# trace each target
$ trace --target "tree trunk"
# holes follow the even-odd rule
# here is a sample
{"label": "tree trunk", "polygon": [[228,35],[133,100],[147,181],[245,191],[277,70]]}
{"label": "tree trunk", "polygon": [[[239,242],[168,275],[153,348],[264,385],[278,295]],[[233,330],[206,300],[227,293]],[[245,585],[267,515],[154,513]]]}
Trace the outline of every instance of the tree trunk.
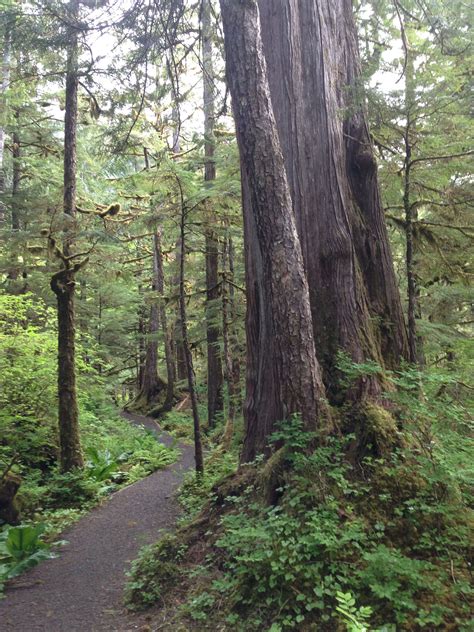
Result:
{"label": "tree trunk", "polygon": [[159,250],[160,242],[157,238],[156,232],[153,239],[153,270],[152,293],[152,302],[150,307],[145,350],[145,357],[143,375],[140,392],[138,397],[144,400],[148,404],[156,400],[159,396],[167,387],[159,376],[158,371],[158,337],[160,329],[160,307],[159,300],[162,270],[161,251]]}
{"label": "tree trunk", "polygon": [[232,344],[233,340],[231,332],[232,325],[231,321],[232,315],[232,308],[230,292],[230,285],[227,280],[227,274],[230,273],[231,264],[229,263],[232,246],[231,238],[227,235],[224,240],[224,244],[222,261],[223,275],[224,275],[222,287],[222,307],[224,359],[225,379],[227,386],[228,403],[227,418],[223,441],[223,445],[227,449],[230,445],[234,430],[234,425],[236,413],[236,385],[234,372],[233,351]]}
{"label": "tree trunk", "polygon": [[[15,131],[12,136],[13,147],[12,151],[13,161],[12,201],[12,231],[20,231],[20,212],[18,198],[20,190],[21,170],[21,146],[19,134]],[[18,121],[18,115],[16,117]]]}
{"label": "tree trunk", "polygon": [[241,351],[236,324],[238,319],[237,306],[235,295],[235,288],[234,284],[235,278],[235,251],[233,239],[229,235],[228,242],[228,251],[229,273],[230,276],[228,285],[229,293],[230,315],[231,322],[230,333],[230,345],[232,357],[232,377],[234,385],[233,389],[235,394],[235,411],[237,415],[242,409],[242,396],[240,383],[241,373]]}
{"label": "tree trunk", "polygon": [[412,139],[415,133],[415,118],[413,110],[415,102],[414,61],[412,52],[408,49],[406,53],[407,57],[405,72],[405,115],[406,119],[404,139],[405,149],[404,180],[404,187],[403,204],[405,216],[406,258],[407,292],[408,304],[407,313],[408,329],[409,361],[414,364],[424,365],[422,338],[418,335],[417,318],[421,318],[421,310],[419,302],[419,289],[417,281],[416,264],[416,247],[414,229],[414,224],[418,218],[418,213],[416,205],[412,204],[411,193],[412,157]]}
{"label": "tree trunk", "polygon": [[188,338],[186,307],[185,284],[185,243],[186,209],[185,202],[181,194],[181,216],[180,229],[181,237],[180,242],[181,246],[180,250],[179,267],[179,294],[180,316],[182,342],[186,363],[187,376],[193,416],[194,428],[195,464],[196,473],[200,476],[204,471],[204,466],[200,422],[198,409],[198,405],[192,356]]}
{"label": "tree trunk", "polygon": [[0,87],[0,225],[4,222],[5,216],[5,205],[3,199],[5,192],[5,176],[4,153],[6,132],[5,131],[6,119],[5,115],[6,109],[6,93],[8,89],[10,81],[10,62],[11,40],[11,34],[7,26],[3,38],[3,42],[1,64]]}
{"label": "tree trunk", "polygon": [[354,200],[352,222],[356,250],[369,301],[369,307],[385,366],[391,369],[399,368],[401,361],[408,359],[408,344],[406,326],[391,251],[380,193],[377,165],[367,120],[366,107],[360,85],[362,81],[357,33],[351,0],[344,0],[340,3],[341,15],[338,19],[341,35],[332,43],[342,42],[344,46],[340,62],[343,68],[339,90],[340,107],[348,114],[342,123],[346,153],[346,169]]}
{"label": "tree trunk", "polygon": [[[136,390],[137,394],[141,390],[144,380],[144,371],[146,351],[145,339],[146,335],[146,316],[144,306],[140,305],[137,316],[138,316],[137,328],[136,369]],[[142,287],[140,282],[138,285],[138,294],[140,297]]]}
{"label": "tree trunk", "polygon": [[[174,340],[176,356],[176,373],[178,381],[182,382],[187,380],[187,375],[186,360],[182,337],[182,326],[179,305],[174,328]],[[180,282],[179,269],[182,246],[179,239],[176,244],[176,261],[178,264],[178,274],[173,279],[173,286],[177,289],[179,295],[179,284]]]}
{"label": "tree trunk", "polygon": [[[271,94],[288,175],[297,227],[301,242],[309,286],[315,339],[329,397],[336,404],[367,397],[378,397],[383,389],[376,375],[361,382],[348,393],[340,385],[336,354],[342,349],[355,362],[373,360],[383,365],[386,353],[390,367],[400,361],[401,350],[386,351],[394,345],[392,321],[396,321],[401,341],[405,340],[402,312],[378,195],[378,187],[371,145],[361,154],[360,143],[356,143],[358,166],[356,175],[346,143],[346,126],[341,116],[343,83],[349,73],[345,51],[351,49],[354,56],[352,8],[346,0],[284,0],[285,10],[278,10],[270,0],[259,0],[264,47],[268,65]],[[363,126],[357,132],[367,134],[363,112],[359,108],[357,121]],[[356,127],[354,114],[350,127]],[[363,202],[363,209],[358,206],[358,200]],[[370,169],[361,170],[362,163]]]}
{"label": "tree trunk", "polygon": [[[19,134],[15,131],[12,135],[13,178],[12,180],[11,211],[11,227],[13,232],[18,232],[20,229],[20,206],[19,202],[21,173],[21,166],[20,162],[21,156],[21,148]],[[10,262],[7,278],[13,284],[8,290],[15,294],[27,292],[26,272],[23,264],[19,262],[17,248],[14,247],[10,255],[11,263]],[[23,268],[23,274],[24,282],[21,288],[16,285]],[[19,114],[17,109],[15,116],[18,123]]]}
{"label": "tree trunk", "polygon": [[[249,368],[250,378],[256,369],[265,380],[265,390],[259,380],[248,393],[246,431],[242,460],[249,460],[266,447],[266,441],[276,421],[285,419],[295,413],[300,413],[307,428],[319,429],[328,414],[321,374],[315,351],[308,285],[304,270],[303,259],[292,210],[292,201],[272,105],[260,30],[257,2],[250,0],[221,0],[228,80],[231,91],[243,172],[245,206],[244,211],[247,247],[253,247],[248,258],[249,302],[258,301],[252,307],[256,312],[257,332],[253,322],[248,331],[248,347],[255,343],[260,352],[258,360],[265,365],[265,373],[252,360]],[[258,397],[261,408],[248,404],[253,397]],[[251,416],[259,408],[265,417],[256,419]],[[262,349],[262,340],[268,343]]]}
{"label": "tree trunk", "polygon": [[[83,467],[83,459],[81,450],[79,428],[79,416],[76,386],[75,349],[75,276],[78,266],[72,266],[69,258],[72,253],[72,249],[76,209],[76,158],[77,136],[78,80],[78,43],[77,32],[73,26],[70,30],[67,57],[64,144],[64,213],[70,218],[66,227],[63,243],[63,263],[64,269],[52,276],[51,287],[57,297],[58,313],[58,398],[60,453],[60,466],[64,473],[76,467]],[[71,19],[77,18],[77,9],[71,4]]]}
{"label": "tree trunk", "polygon": [[175,397],[174,393],[176,377],[171,333],[168,326],[167,319],[166,308],[164,300],[164,276],[162,246],[162,236],[161,229],[158,229],[154,236],[154,249],[156,254],[157,272],[156,280],[157,282],[157,291],[160,296],[160,305],[159,309],[161,326],[164,340],[165,357],[167,372],[167,390],[165,403],[162,410],[167,411],[171,409],[173,405]]}
{"label": "tree trunk", "polygon": [[83,468],[83,460],[80,443],[79,422],[79,414],[77,400],[75,360],[75,275],[73,270],[63,270],[52,277],[51,288],[57,297],[58,315],[58,378],[60,465],[62,471],[67,472],[75,468]]}
{"label": "tree trunk", "polygon": [[[218,303],[221,293],[218,274],[218,263],[219,259],[218,240],[214,227],[217,219],[212,211],[212,201],[206,200],[206,207],[206,287],[207,291],[206,298],[207,369],[208,409],[208,424],[210,429],[215,426],[216,418],[223,411],[223,376],[221,355],[219,344],[221,331],[218,322]],[[215,146],[214,129],[215,122],[214,83],[214,77],[212,53],[212,38],[211,5],[210,0],[203,0],[201,21],[202,27],[204,123],[205,145],[205,181],[209,187],[216,177],[216,169],[214,159]]]}

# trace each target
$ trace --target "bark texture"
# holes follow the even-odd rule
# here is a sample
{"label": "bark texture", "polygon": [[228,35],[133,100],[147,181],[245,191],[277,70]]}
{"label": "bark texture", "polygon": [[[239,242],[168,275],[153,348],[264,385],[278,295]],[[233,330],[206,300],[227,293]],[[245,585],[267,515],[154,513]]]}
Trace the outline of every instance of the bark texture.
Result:
{"label": "bark texture", "polygon": [[[219,243],[215,229],[216,217],[212,210],[212,200],[206,200],[206,207],[207,226],[206,231],[206,316],[207,362],[208,414],[208,423],[210,428],[215,427],[216,417],[223,411],[223,373],[220,346],[221,332],[218,319],[219,315],[218,302],[221,296],[218,271],[219,253]],[[210,0],[203,0],[201,21],[202,29],[203,85],[205,151],[205,180],[209,187],[216,178],[216,168],[214,159],[215,147],[214,129],[215,119],[214,74],[212,52],[212,38],[211,5]]]}
{"label": "bark texture", "polygon": [[[76,202],[76,164],[78,97],[78,44],[77,31],[71,27],[67,58],[64,140],[64,212],[67,217],[66,228],[63,241],[62,260],[63,269],[51,277],[51,287],[57,298],[58,330],[58,401],[60,456],[61,470],[67,472],[74,468],[83,466],[79,429],[79,416],[76,385],[75,346],[75,276],[81,264],[71,264],[72,245],[75,228]],[[76,9],[72,6],[72,17],[77,17]]]}
{"label": "bark texture", "polygon": [[[407,336],[380,199],[376,166],[362,99],[359,94],[360,65],[351,0],[258,0],[263,47],[268,70],[268,84],[290,192],[290,204],[295,218],[309,289],[312,326],[318,359],[321,364],[328,397],[333,404],[359,403],[381,399],[384,386],[379,375],[361,379],[349,390],[342,387],[337,366],[338,351],[343,350],[355,363],[371,360],[394,369],[407,354]],[[273,315],[268,307],[268,292],[263,249],[255,197],[255,168],[246,166],[249,142],[241,140],[247,294],[247,398],[245,406],[246,436],[243,458],[249,458],[264,445],[266,437],[282,414],[279,404],[283,378],[277,373],[278,353]],[[248,35],[226,42],[227,57],[242,57],[254,41]],[[241,94],[235,107],[238,128],[238,115],[245,117],[250,101],[247,94]],[[258,134],[269,112],[260,106],[254,121]],[[254,11],[253,3],[236,2],[234,11],[247,12]],[[253,60],[245,66],[247,81],[253,82]],[[233,31],[227,28],[227,38],[238,38],[237,28]],[[236,71],[233,67],[228,80],[235,83]],[[272,160],[274,154],[268,151],[267,160]]]}
{"label": "bark texture", "polygon": [[[248,259],[249,300],[255,319],[248,328],[248,347],[256,346],[259,355],[253,354],[249,368],[250,375],[246,417],[246,434],[242,457],[246,461],[265,448],[267,437],[277,420],[282,420],[294,413],[300,413],[307,427],[315,430],[327,414],[324,387],[315,351],[308,285],[304,270],[303,259],[292,210],[292,201],[270,95],[257,3],[250,0],[221,0],[225,39],[227,74],[232,98],[243,171],[244,197],[247,201],[244,213],[247,249],[252,246]],[[253,380],[254,373],[261,379]]]}
{"label": "bark texture", "polygon": [[[383,364],[382,336],[389,347],[394,336],[385,316],[384,327],[374,326],[374,316],[381,317],[383,311],[397,311],[397,323],[403,324],[399,295],[395,285],[393,267],[379,202],[375,163],[363,114],[360,109],[344,122],[343,116],[347,98],[344,84],[355,72],[353,57],[357,60],[357,44],[354,38],[351,3],[344,0],[278,0],[259,0],[263,38],[273,103],[290,185],[293,205],[309,283],[315,340],[330,398],[337,404],[341,398],[336,361],[338,351],[343,350],[356,362],[372,359]],[[380,390],[376,379],[361,383],[352,396],[376,395]],[[394,301],[378,290],[388,277],[391,281]],[[346,141],[348,128],[360,137],[349,149]]]}
{"label": "bark texture", "polygon": [[352,219],[354,241],[360,266],[369,300],[369,307],[375,327],[375,331],[385,366],[391,369],[397,369],[403,360],[408,359],[408,344],[406,327],[390,245],[379,188],[377,164],[375,159],[361,84],[361,70],[356,26],[353,14],[352,0],[343,0],[340,4],[340,16],[338,20],[340,35],[337,39],[345,45],[341,49],[339,99],[341,110],[344,114],[343,130],[346,153],[346,168],[354,201]]}

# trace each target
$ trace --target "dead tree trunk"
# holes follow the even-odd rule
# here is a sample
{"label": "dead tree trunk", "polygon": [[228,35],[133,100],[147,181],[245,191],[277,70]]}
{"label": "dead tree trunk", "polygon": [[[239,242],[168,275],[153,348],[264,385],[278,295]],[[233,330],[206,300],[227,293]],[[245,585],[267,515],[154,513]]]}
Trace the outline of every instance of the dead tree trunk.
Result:
{"label": "dead tree trunk", "polygon": [[[249,301],[257,297],[257,336],[253,341],[254,327],[248,329],[249,349],[255,341],[260,354],[260,363],[271,357],[264,367],[268,372],[265,383],[269,391],[261,392],[261,383],[255,385],[260,392],[250,391],[248,398],[259,396],[263,418],[246,420],[246,434],[242,457],[244,461],[252,458],[266,447],[266,441],[276,421],[285,419],[295,413],[301,414],[307,428],[316,429],[321,428],[328,413],[325,401],[325,392],[315,351],[308,285],[304,270],[303,259],[292,210],[292,201],[271,100],[260,29],[257,2],[250,0],[220,0],[224,26],[227,75],[232,97],[244,178],[245,198],[250,202],[244,209],[249,258],[253,278],[249,278]],[[255,363],[251,363],[250,372],[255,371]],[[267,344],[265,348],[260,347],[263,339]],[[265,412],[265,405],[272,409]]]}

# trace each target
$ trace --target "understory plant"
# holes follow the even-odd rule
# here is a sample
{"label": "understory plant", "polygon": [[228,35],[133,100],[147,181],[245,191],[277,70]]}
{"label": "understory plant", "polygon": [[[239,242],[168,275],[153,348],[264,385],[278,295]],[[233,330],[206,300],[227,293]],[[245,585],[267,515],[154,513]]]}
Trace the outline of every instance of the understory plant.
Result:
{"label": "understory plant", "polygon": [[[442,374],[432,373],[420,384],[420,374],[410,369],[391,377],[397,384],[397,391],[390,391],[392,422],[398,426],[399,444],[383,456],[369,451],[359,462],[349,458],[354,436],[332,437],[314,447],[314,435],[304,431],[298,416],[283,423],[273,437],[273,455],[266,462],[259,460],[248,467],[253,473],[247,484],[221,498],[228,484],[213,483],[211,495],[205,494],[188,483],[182,488],[186,506],[192,506],[194,516],[200,501],[205,509],[195,522],[178,531],[176,546],[188,548],[183,563],[158,544],[152,557],[146,557],[147,574],[143,575],[140,560],[134,565],[131,582],[140,588],[131,595],[137,601],[153,580],[155,588],[148,593],[148,602],[166,602],[166,592],[180,586],[184,602],[178,617],[188,629],[278,632],[288,630],[385,630],[447,630],[466,631],[470,629],[471,569],[469,564],[472,529],[471,444],[467,430],[468,410],[450,391],[450,379],[443,381]],[[161,563],[173,560],[173,572],[161,583]],[[364,366],[354,366],[353,375],[365,370]],[[196,532],[198,544],[188,534]],[[198,538],[196,528],[204,529]]]}
{"label": "understory plant", "polygon": [[[56,557],[56,555],[51,549],[51,545],[45,542],[42,537],[46,529],[45,524],[39,524],[35,525],[26,525],[4,528],[0,533],[0,596],[2,595],[4,586],[7,581],[20,575],[27,570],[35,566],[44,560]],[[64,542],[56,542],[55,545],[64,544]]]}

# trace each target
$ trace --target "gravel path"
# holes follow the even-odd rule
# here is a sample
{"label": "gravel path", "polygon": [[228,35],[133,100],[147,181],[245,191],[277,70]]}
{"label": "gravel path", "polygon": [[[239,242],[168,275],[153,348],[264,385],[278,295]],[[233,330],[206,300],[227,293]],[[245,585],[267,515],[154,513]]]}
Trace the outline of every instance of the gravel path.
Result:
{"label": "gravel path", "polygon": [[[124,611],[121,603],[125,579],[124,573],[142,545],[155,541],[161,531],[174,526],[179,511],[174,494],[182,479],[184,472],[194,466],[193,447],[179,444],[182,454],[177,463],[117,492],[107,501],[82,519],[61,536],[70,543],[61,549],[60,558],[44,562],[18,579],[19,586],[7,589],[6,599],[0,600],[0,632],[111,632],[137,629]],[[158,433],[160,442],[171,446],[173,439],[161,431],[154,420],[136,415],[126,414],[126,418],[133,423],[141,424]]]}

